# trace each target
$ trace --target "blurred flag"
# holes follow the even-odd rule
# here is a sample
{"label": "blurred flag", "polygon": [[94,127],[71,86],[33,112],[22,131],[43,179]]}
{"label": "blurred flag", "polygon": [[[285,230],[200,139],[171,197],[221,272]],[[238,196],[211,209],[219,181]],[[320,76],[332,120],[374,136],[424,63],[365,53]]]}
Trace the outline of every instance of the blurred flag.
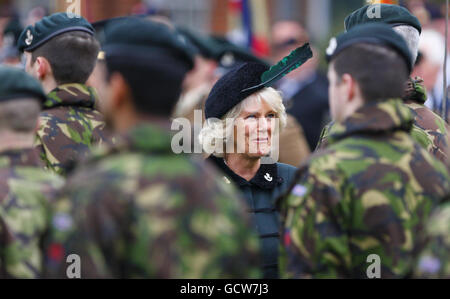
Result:
{"label": "blurred flag", "polygon": [[267,0],[229,0],[228,4],[229,13],[228,30],[230,33],[231,40],[237,44],[252,50],[257,55],[263,57],[268,57],[270,49],[269,42],[270,25],[267,4]]}

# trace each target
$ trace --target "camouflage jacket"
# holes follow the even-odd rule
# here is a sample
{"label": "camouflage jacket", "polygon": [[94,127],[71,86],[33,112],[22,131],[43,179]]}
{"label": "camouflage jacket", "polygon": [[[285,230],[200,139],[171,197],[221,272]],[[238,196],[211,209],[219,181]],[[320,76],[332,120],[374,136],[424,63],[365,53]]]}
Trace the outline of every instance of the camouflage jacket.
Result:
{"label": "camouflage jacket", "polygon": [[114,146],[97,154],[71,176],[59,198],[54,204],[55,211],[50,237],[46,244],[48,277],[66,278],[67,255],[77,254],[81,261],[81,278],[256,278],[260,276],[258,251],[259,247],[257,236],[249,227],[245,206],[232,186],[226,184],[216,172],[202,161],[196,161],[185,155],[174,155],[171,146],[171,138],[168,131],[152,125],[141,125],[132,130]]}
{"label": "camouflage jacket", "polygon": [[418,278],[433,278],[450,279],[450,202],[447,200],[442,206],[438,208],[432,217],[427,227],[427,236],[428,244],[422,252],[416,268],[415,277]]}
{"label": "camouflage jacket", "polygon": [[63,183],[62,179],[53,174],[44,171],[38,156],[31,150],[11,151],[0,153],[0,278],[39,278],[42,273],[42,249],[40,245],[44,234],[48,227],[49,212],[48,201],[50,197]]}
{"label": "camouflage jacket", "polygon": [[96,93],[92,88],[79,84],[66,84],[58,87],[47,96],[47,100],[40,118],[40,126],[37,135],[36,147],[47,168],[61,175],[65,175],[68,169],[73,162],[85,158],[95,144],[96,145],[109,141],[109,139],[105,130],[105,126],[102,115],[93,108],[96,103]]}
{"label": "camouflage jacket", "polygon": [[433,208],[444,198],[450,194],[449,176],[444,165],[435,159],[411,138],[409,134],[412,127],[413,117],[410,110],[399,100],[389,100],[384,102],[368,104],[360,109],[343,123],[335,124],[330,132],[328,148],[313,155],[309,162],[297,172],[296,182],[288,196],[280,201],[285,233],[284,240],[284,250],[281,260],[281,272],[287,277],[342,278],[367,278],[368,258],[374,253],[381,259],[381,278],[403,277],[411,273],[417,250],[423,245],[421,235]]}
{"label": "camouflage jacket", "polygon": [[[405,91],[405,97],[403,98],[405,105],[409,107],[413,114],[414,120],[414,126],[411,135],[415,141],[419,143],[425,149],[429,152],[436,158],[447,165],[450,165],[450,157],[448,157],[450,150],[450,127],[443,119],[428,108],[424,104],[426,100],[426,94],[425,89],[423,86],[423,80],[418,78],[409,80],[407,89]],[[327,138],[334,123],[330,123],[322,132],[317,149],[325,149],[328,143]]]}

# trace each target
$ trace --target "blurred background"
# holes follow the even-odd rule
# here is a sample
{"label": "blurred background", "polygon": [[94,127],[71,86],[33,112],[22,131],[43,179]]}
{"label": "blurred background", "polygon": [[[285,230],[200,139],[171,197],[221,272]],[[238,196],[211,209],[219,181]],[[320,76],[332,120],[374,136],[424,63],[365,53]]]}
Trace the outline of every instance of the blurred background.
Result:
{"label": "blurred background", "polygon": [[316,58],[279,84],[278,88],[284,93],[289,112],[301,125],[310,148],[314,149],[323,126],[328,120],[328,86],[324,53],[330,38],[343,30],[345,17],[354,10],[368,3],[387,3],[405,6],[417,16],[425,29],[422,35],[421,56],[413,74],[424,78],[429,97],[427,104],[431,108],[438,111],[444,97],[443,78],[443,66],[445,51],[445,0],[370,1],[364,0],[348,0],[344,1],[330,0],[32,0],[0,0],[0,62],[5,64],[20,65],[21,59],[15,48],[15,43],[23,28],[54,12],[71,12],[80,14],[92,22],[114,17],[132,15],[162,16],[178,26],[189,29],[202,36],[215,36],[227,41],[270,63],[275,62],[297,47],[309,41],[314,48]]}

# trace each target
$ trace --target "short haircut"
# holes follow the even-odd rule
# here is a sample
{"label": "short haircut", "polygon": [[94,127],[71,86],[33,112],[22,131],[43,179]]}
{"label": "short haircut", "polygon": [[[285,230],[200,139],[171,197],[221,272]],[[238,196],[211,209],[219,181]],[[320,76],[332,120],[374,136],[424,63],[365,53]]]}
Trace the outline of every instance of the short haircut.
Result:
{"label": "short haircut", "polygon": [[35,99],[25,99],[16,99],[0,103],[0,131],[4,130],[8,130],[17,133],[33,133],[35,129],[41,110],[40,102]]}
{"label": "short haircut", "polygon": [[358,83],[363,97],[366,102],[386,99],[391,98],[402,98],[409,73],[406,62],[396,51],[384,46],[371,44],[360,43],[351,46],[340,53],[333,60],[334,68],[339,79],[345,74],[351,75]]}
{"label": "short haircut", "polygon": [[413,61],[412,60],[412,65],[414,65],[417,59],[419,51],[420,34],[419,31],[415,28],[411,26],[407,25],[399,25],[399,26],[392,27],[394,31],[403,37],[406,42],[408,46],[408,48],[411,53]]}
{"label": "short haircut", "polygon": [[154,115],[168,117],[172,115],[181,94],[183,81],[188,71],[188,67],[184,68],[181,64],[172,64],[161,67],[148,67],[143,60],[141,67],[135,63],[129,63],[129,58],[117,58],[107,62],[108,81],[113,73],[118,73],[122,75],[131,90],[133,103],[137,112],[148,115]]}
{"label": "short haircut", "polygon": [[100,44],[93,36],[85,32],[77,31],[73,31],[55,37],[32,52],[32,63],[34,64],[38,57],[43,57],[48,60],[52,69],[55,81],[58,85],[72,83],[85,84],[92,72],[95,66],[98,54],[100,50]]}

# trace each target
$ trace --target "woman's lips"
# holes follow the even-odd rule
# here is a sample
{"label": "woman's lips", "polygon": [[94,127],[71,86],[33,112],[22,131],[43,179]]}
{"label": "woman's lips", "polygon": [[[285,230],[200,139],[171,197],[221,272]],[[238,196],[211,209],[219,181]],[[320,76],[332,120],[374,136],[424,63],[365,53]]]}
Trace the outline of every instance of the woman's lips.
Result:
{"label": "woman's lips", "polygon": [[267,143],[269,142],[269,138],[259,138],[261,139],[256,139],[252,141],[255,143]]}

